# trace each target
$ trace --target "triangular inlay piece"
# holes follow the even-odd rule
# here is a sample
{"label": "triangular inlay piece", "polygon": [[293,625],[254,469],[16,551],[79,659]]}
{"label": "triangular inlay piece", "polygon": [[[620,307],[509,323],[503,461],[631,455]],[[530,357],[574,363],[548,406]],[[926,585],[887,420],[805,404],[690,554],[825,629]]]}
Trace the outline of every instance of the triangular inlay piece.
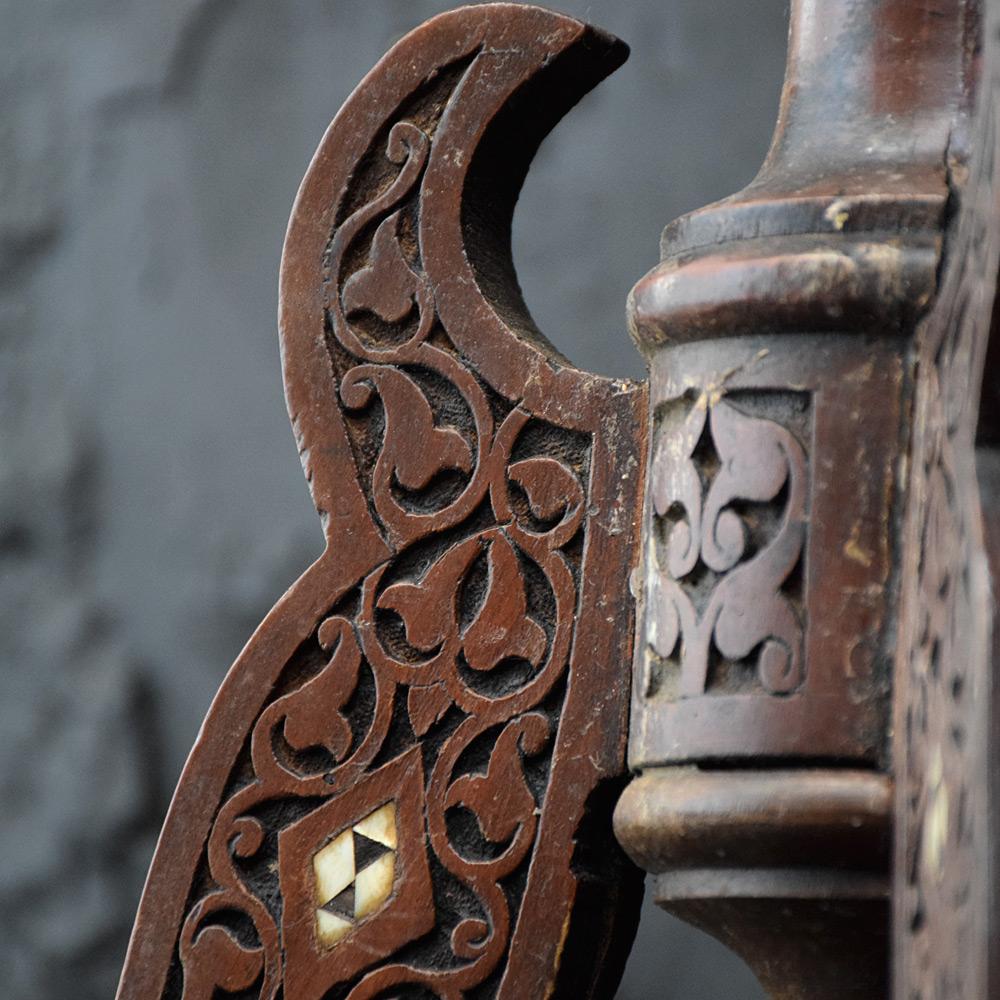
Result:
{"label": "triangular inlay piece", "polygon": [[323,909],[317,909],[316,914],[317,920],[316,925],[317,935],[320,943],[327,947],[331,947],[348,935],[354,928],[353,922],[345,920],[338,916],[330,913]]}
{"label": "triangular inlay piece", "polygon": [[336,896],[352,883],[356,874],[354,859],[354,845],[350,830],[345,830],[314,855],[313,864],[316,882],[316,903],[320,907]]}
{"label": "triangular inlay piece", "polygon": [[395,874],[395,852],[389,851],[358,874],[355,884],[355,916],[358,921],[376,912],[392,894]]}
{"label": "triangular inlay piece", "polygon": [[355,869],[358,873],[372,864],[391,850],[384,845],[360,833],[355,829],[353,833],[354,842]]}
{"label": "triangular inlay piece", "polygon": [[396,802],[388,802],[354,826],[355,831],[392,849],[397,849],[396,810]]}
{"label": "triangular inlay piece", "polygon": [[355,887],[353,883],[324,905],[321,909],[353,923],[355,912]]}

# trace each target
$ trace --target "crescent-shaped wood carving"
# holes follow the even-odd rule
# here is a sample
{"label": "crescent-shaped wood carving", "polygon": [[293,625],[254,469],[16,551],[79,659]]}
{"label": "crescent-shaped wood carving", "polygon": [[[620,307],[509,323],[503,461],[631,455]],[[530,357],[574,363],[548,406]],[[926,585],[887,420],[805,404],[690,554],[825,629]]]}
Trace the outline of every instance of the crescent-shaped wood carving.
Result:
{"label": "crescent-shaped wood carving", "polygon": [[580,997],[612,994],[635,924],[641,882],[612,839],[610,815],[623,776],[632,618],[627,577],[636,560],[647,404],[644,386],[596,377],[572,368],[536,330],[521,299],[509,252],[512,209],[530,161],[543,137],[578,99],[625,60],[625,45],[572,19],[522,5],[498,4],[463,9],[436,18],[401,41],[350,97],[319,146],[294,206],[281,269],[281,341],[288,406],[307,479],[326,531],[326,551],[270,612],[226,677],[181,777],[148,878],[118,996],[122,1000],[207,1000],[220,994],[283,1000],[419,996]]}

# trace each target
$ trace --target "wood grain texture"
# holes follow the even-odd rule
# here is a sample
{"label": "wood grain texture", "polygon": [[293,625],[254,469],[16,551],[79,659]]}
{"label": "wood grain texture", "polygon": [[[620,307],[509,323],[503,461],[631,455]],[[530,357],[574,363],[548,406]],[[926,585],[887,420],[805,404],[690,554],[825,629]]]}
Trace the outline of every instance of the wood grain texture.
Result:
{"label": "wood grain texture", "polygon": [[[392,996],[611,996],[634,928],[640,881],[610,836],[610,813],[623,772],[632,617],[626,582],[636,556],[646,401],[643,387],[591,376],[570,366],[535,329],[520,297],[510,258],[510,222],[518,190],[539,142],[572,104],[624,60],[624,45],[575,21],[526,6],[497,4],[459,10],[432,20],[400,42],[359,87],[331,125],[302,184],[289,226],[281,273],[281,340],[288,407],[307,478],[328,539],[324,554],[274,607],[226,678],[181,778],[149,876],[119,992],[120,1000],[209,999],[219,990],[264,1000]],[[362,868],[364,839],[342,837],[391,803],[394,818],[393,886],[384,904],[361,913],[357,881],[326,898]],[[324,855],[332,874],[318,887],[315,857],[335,842],[347,855]]]}
{"label": "wood grain texture", "polygon": [[[987,439],[998,372],[984,365],[997,348],[994,318],[1000,243],[1000,179],[998,175],[998,92],[1000,88],[1000,5],[987,1],[969,26],[976,85],[967,103],[968,128],[956,133],[948,152],[951,208],[937,300],[916,334],[917,383],[913,417],[914,437],[909,472],[901,621],[896,666],[894,749],[897,784],[894,914],[895,995],[902,1000],[971,1000],[996,995],[996,831],[995,630],[997,580],[989,559],[984,521],[995,523],[997,496],[986,468],[976,468],[977,425]],[[985,374],[987,407],[979,414]]]}

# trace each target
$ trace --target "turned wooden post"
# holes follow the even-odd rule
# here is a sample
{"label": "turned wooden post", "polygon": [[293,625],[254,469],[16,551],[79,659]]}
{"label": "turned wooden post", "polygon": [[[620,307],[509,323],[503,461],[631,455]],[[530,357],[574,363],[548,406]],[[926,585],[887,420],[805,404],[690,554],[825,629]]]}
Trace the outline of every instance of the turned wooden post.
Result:
{"label": "turned wooden post", "polygon": [[[970,263],[953,257],[957,223],[964,190],[992,189],[993,112],[973,114],[981,48],[978,6],[963,0],[799,0],[793,2],[787,74],[773,146],[759,176],[740,194],[682,218],[664,230],[661,263],[635,287],[629,307],[633,336],[649,361],[651,430],[642,565],[634,587],[641,604],[628,761],[638,773],[617,807],[616,829],[629,854],[653,875],[659,904],[720,938],[743,956],[772,996],[789,1000],[888,996],[894,893],[897,995],[908,999],[941,969],[968,962],[940,996],[986,997],[978,966],[986,947],[943,937],[927,961],[915,961],[921,922],[956,906],[909,901],[929,850],[945,870],[950,849],[956,872],[976,856],[951,845],[956,803],[943,804],[948,786],[983,784],[975,806],[984,814],[985,776],[963,774],[952,736],[947,769],[933,733],[917,732],[911,677],[925,646],[942,649],[914,620],[923,595],[910,593],[928,560],[975,562],[977,539],[970,528],[966,550],[934,551],[962,540],[922,536],[913,519],[928,477],[923,451],[926,394],[942,381],[966,395],[972,419],[996,264],[993,245],[976,248],[973,266],[979,316],[958,314],[946,275]],[[935,371],[920,349],[948,324],[968,328],[974,353],[965,372]],[[986,582],[979,577],[944,616],[972,607],[986,621]],[[958,648],[985,667],[983,638],[965,636]],[[925,781],[939,790],[915,787],[910,770],[927,756]],[[970,134],[986,150],[970,164]],[[909,800],[937,796],[936,808]]]}

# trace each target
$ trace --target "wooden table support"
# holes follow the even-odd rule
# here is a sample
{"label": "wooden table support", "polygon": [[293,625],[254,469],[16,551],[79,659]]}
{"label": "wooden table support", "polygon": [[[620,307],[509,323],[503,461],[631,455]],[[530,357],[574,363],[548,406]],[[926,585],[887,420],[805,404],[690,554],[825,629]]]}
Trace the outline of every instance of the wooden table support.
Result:
{"label": "wooden table support", "polygon": [[1000,336],[991,338],[1000,238],[996,148],[1000,0],[793,0],[787,76],[772,150],[746,190],[667,226],[660,264],[636,285],[628,305],[631,334],[650,365],[646,384],[603,378],[575,369],[537,330],[520,296],[509,249],[514,203],[535,150],[562,115],[627,57],[623,43],[570,18],[523,4],[482,4],[439,16],[404,38],[356,89],[325,135],[295,202],[281,269],[281,342],[289,415],[328,546],[261,624],[224,681],[185,767],[152,864],[118,994],[120,1000],[373,1000],[390,997],[538,1000],[612,997],[635,929],[644,868],[660,905],[714,934],[746,958],[771,996],[785,1000],[979,1000],[998,995],[994,800],[991,564],[999,567],[1000,393],[981,373],[1000,362]]}
{"label": "wooden table support", "polygon": [[[743,192],[667,226],[660,265],[637,284],[629,304],[633,335],[650,362],[651,439],[629,762],[640,773],[619,801],[615,829],[630,855],[650,873],[660,905],[716,935],[743,956],[772,996],[792,1000],[888,996],[893,942],[897,997],[986,997],[982,900],[973,873],[987,855],[986,812],[982,711],[963,679],[987,674],[988,591],[978,563],[974,471],[966,467],[996,272],[996,213],[993,168],[995,35],[983,29],[978,5],[960,0],[800,0],[793,2],[787,75],[773,147],[758,177]],[[943,342],[964,342],[960,364],[940,356]],[[964,397],[950,427],[940,394]],[[933,463],[954,460],[946,487]],[[931,456],[942,433],[955,453]],[[966,587],[959,591],[951,568],[965,567]],[[983,632],[956,635],[959,620]],[[965,527],[937,522],[958,512]],[[959,903],[944,888],[970,896]]]}

